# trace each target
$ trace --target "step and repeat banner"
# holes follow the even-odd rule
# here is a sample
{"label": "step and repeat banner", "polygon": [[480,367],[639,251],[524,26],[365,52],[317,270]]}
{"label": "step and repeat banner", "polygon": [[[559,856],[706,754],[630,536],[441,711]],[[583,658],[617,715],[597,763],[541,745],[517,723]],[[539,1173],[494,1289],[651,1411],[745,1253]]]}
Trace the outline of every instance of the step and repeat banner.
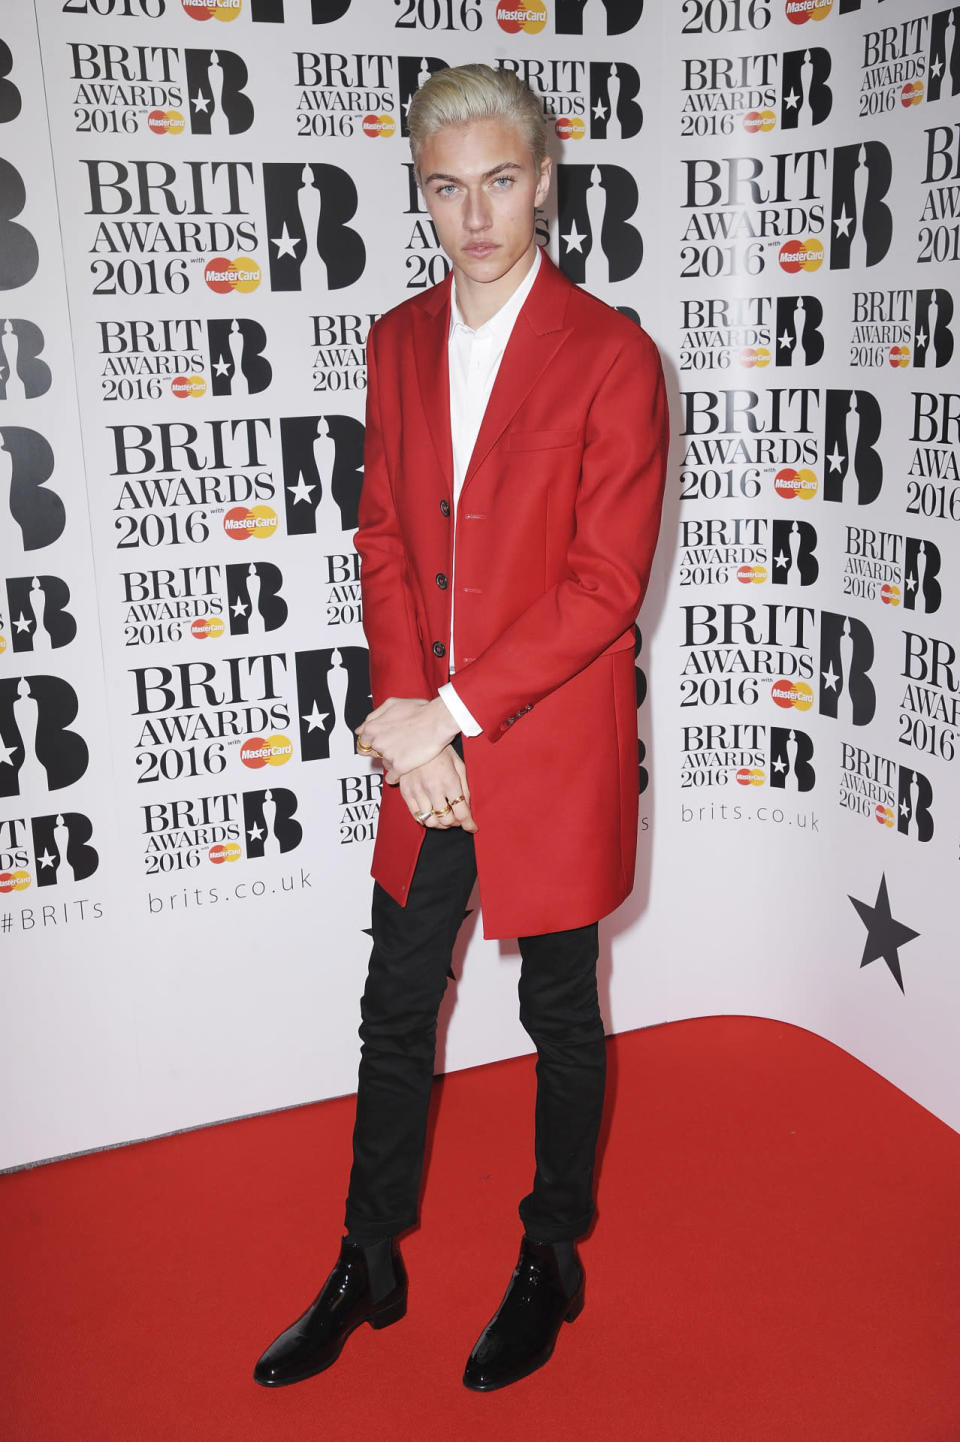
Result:
{"label": "step and repeat banner", "polygon": [[[662,544],[636,640],[641,848],[636,894],[604,927],[603,1004],[614,1029],[721,1011],[775,1016],[810,1028],[850,1050],[954,1125],[960,1125],[960,986],[953,918],[960,875],[960,386],[960,7],[891,0],[274,0],[41,0],[5,9],[0,28],[0,1053],[5,1097],[0,1167],[353,1090],[381,775],[354,752],[352,732],[371,704],[354,533],[363,474],[365,341],[378,314],[443,278],[448,268],[413,179],[405,130],[408,100],[431,71],[475,59],[516,70],[540,96],[557,180],[538,237],[569,276],[643,324],[660,344],[670,385],[673,438]],[[444,1016],[441,1066],[454,1069],[529,1049],[515,1014],[516,952],[481,939],[475,910],[467,921]]]}

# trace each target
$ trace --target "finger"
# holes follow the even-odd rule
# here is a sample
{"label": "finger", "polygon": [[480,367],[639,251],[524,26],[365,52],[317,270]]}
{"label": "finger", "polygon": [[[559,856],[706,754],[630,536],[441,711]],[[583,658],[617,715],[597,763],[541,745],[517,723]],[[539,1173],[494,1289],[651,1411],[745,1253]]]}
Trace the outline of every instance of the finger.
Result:
{"label": "finger", "polygon": [[432,814],[433,808],[429,798],[424,795],[409,799],[407,803],[414,818],[419,824],[425,827],[430,827],[436,822]]}
{"label": "finger", "polygon": [[438,802],[434,812],[434,818],[439,829],[447,829],[460,826],[460,819],[455,809],[447,798],[443,797]]}
{"label": "finger", "polygon": [[456,752],[452,752],[452,760],[458,779],[459,793],[463,798],[454,808],[463,829],[472,832],[476,832],[478,828],[472,813],[470,801],[470,792],[464,763]]}

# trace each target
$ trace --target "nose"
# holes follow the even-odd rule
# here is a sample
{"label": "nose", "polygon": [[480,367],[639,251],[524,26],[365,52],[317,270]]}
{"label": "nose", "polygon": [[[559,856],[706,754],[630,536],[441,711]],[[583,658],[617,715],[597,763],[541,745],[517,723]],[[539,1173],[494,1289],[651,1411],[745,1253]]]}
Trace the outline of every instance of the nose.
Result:
{"label": "nose", "polygon": [[468,189],[464,212],[464,227],[472,233],[480,232],[488,228],[491,223],[491,210],[488,198],[481,187],[474,191]]}

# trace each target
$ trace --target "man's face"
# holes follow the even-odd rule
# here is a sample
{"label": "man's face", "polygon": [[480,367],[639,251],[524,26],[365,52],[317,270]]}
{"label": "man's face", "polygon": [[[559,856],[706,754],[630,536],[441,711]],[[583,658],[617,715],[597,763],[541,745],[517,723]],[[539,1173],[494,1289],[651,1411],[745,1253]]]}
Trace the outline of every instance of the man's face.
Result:
{"label": "man's face", "polygon": [[545,158],[540,174],[536,173],[533,157],[520,129],[492,118],[440,129],[423,143],[420,153],[420,175],[424,198],[442,247],[459,274],[477,284],[499,281],[530,252],[534,241],[534,209],[544,201],[549,184],[551,161]]}

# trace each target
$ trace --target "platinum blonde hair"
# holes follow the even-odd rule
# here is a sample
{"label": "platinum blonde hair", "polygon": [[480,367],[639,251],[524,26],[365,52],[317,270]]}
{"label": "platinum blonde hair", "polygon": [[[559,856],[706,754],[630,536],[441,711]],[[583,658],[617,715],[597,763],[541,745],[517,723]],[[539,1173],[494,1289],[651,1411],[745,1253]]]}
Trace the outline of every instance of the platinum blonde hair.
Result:
{"label": "platinum blonde hair", "polygon": [[426,139],[441,129],[450,126],[463,126],[475,121],[495,118],[520,130],[531,152],[537,175],[546,152],[546,140],[541,106],[534,94],[512,70],[493,68],[485,64],[474,63],[444,69],[434,73],[413,96],[408,111],[408,128],[414,167],[419,181],[421,148]]}

